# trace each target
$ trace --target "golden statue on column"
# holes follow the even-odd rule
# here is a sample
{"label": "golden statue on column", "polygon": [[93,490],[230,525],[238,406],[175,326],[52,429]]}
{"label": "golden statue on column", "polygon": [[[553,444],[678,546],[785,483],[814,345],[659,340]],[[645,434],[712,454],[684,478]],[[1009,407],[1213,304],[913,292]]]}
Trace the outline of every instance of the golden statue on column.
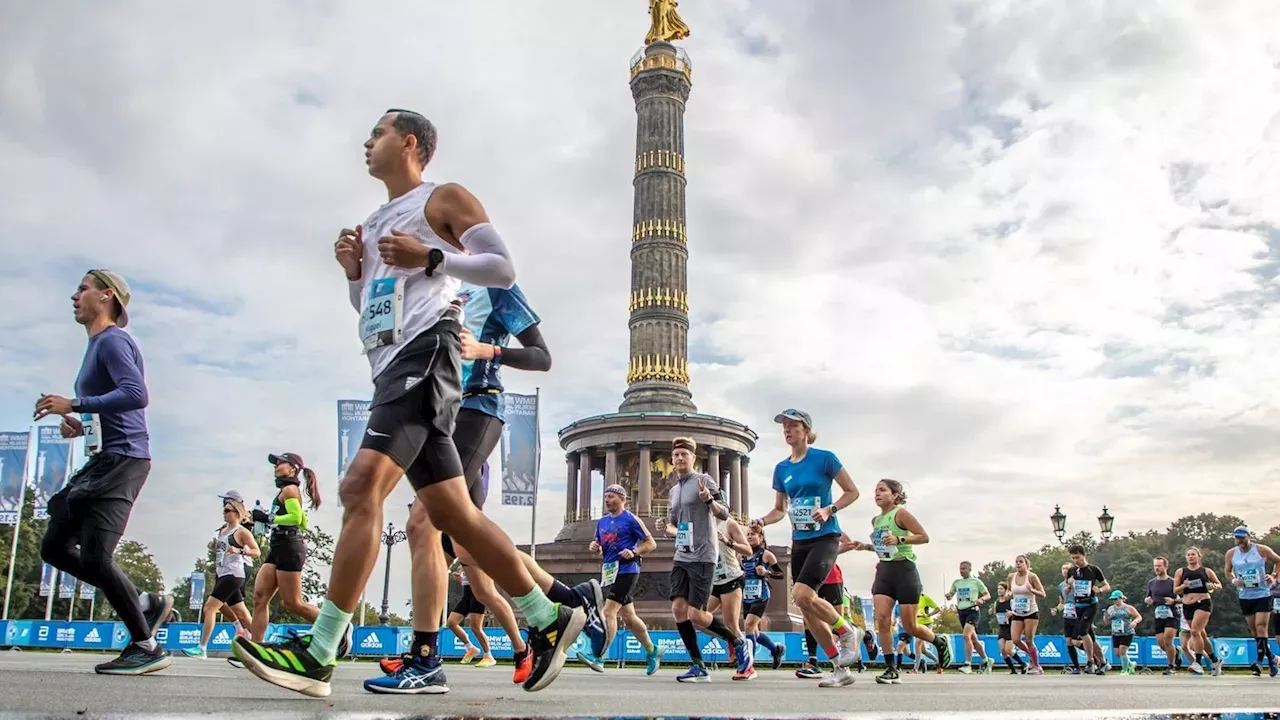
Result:
{"label": "golden statue on column", "polygon": [[679,3],[674,0],[649,0],[649,11],[651,18],[651,26],[645,38],[645,45],[660,41],[670,41],[683,39],[689,37],[690,33],[689,28],[679,16],[676,9]]}

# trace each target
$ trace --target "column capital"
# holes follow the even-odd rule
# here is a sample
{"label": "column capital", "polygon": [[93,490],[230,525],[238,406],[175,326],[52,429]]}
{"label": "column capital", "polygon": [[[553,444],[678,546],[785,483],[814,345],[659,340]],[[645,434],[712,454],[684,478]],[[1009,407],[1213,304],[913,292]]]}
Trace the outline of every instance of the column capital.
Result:
{"label": "column capital", "polygon": [[620,447],[620,443],[605,443],[598,446],[598,447],[602,447],[608,450],[615,450]]}
{"label": "column capital", "polygon": [[648,447],[654,445],[654,441],[642,440],[636,442],[636,445],[642,447]]}
{"label": "column capital", "polygon": [[743,453],[738,453],[741,461],[744,466],[750,464],[750,455]]}

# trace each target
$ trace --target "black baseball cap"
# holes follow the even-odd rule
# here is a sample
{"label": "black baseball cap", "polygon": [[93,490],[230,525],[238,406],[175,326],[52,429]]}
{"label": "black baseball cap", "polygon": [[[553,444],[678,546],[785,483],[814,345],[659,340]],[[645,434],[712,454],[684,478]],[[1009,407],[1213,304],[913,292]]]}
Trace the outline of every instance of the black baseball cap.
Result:
{"label": "black baseball cap", "polygon": [[283,462],[293,465],[300,470],[306,467],[305,463],[302,457],[296,453],[287,452],[278,454],[269,454],[268,459],[269,463],[274,466]]}

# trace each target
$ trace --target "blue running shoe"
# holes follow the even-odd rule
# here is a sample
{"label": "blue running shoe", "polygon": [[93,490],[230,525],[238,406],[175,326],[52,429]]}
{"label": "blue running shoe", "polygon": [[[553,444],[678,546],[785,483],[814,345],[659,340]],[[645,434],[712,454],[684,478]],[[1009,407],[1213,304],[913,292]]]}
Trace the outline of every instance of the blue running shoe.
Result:
{"label": "blue running shoe", "polygon": [[578,650],[577,655],[579,660],[585,664],[590,669],[598,673],[603,673],[604,669],[602,661],[599,657],[594,655],[590,650],[584,648]]}
{"label": "blue running shoe", "polygon": [[742,681],[754,679],[757,675],[754,669],[754,659],[755,649],[754,640],[747,638],[741,638],[735,649],[735,658],[737,662],[737,672],[734,674],[733,679]]}
{"label": "blue running shoe", "polygon": [[655,644],[652,651],[646,655],[646,674],[651,676],[659,670],[661,663],[661,659],[664,653],[663,649],[659,646]]}
{"label": "blue running shoe", "polygon": [[449,692],[443,667],[438,661],[432,668],[425,663],[416,661],[405,662],[398,671],[389,675],[384,675],[366,680],[363,684],[367,691],[380,694],[444,694]]}
{"label": "blue running shoe", "polygon": [[172,661],[170,655],[166,649],[158,645],[152,650],[145,650],[135,642],[130,642],[116,659],[96,665],[95,672],[99,674],[132,675],[141,675],[161,670],[170,666]]}
{"label": "blue running shoe", "polygon": [[708,672],[704,667],[697,665],[691,665],[689,670],[677,677],[677,682],[688,683],[709,683],[711,680]]}
{"label": "blue running shoe", "polygon": [[586,623],[583,630],[590,644],[590,655],[595,658],[602,658],[605,653],[606,628],[602,616],[604,601],[602,589],[597,580],[593,578],[587,582],[574,586],[573,590],[582,600],[582,608],[586,616]]}

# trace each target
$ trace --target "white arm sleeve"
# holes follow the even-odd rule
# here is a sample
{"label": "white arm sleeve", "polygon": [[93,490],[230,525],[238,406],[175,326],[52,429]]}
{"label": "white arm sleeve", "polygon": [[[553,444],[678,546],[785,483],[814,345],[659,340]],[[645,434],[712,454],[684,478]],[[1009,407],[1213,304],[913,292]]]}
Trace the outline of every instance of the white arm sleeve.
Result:
{"label": "white arm sleeve", "polygon": [[363,311],[360,305],[362,297],[363,283],[361,279],[354,281],[348,281],[349,298],[353,308],[359,312]]}
{"label": "white arm sleeve", "polygon": [[483,223],[470,228],[457,239],[471,254],[446,253],[438,269],[447,274],[475,285],[508,289],[514,285],[516,273],[505,244],[491,223]]}

